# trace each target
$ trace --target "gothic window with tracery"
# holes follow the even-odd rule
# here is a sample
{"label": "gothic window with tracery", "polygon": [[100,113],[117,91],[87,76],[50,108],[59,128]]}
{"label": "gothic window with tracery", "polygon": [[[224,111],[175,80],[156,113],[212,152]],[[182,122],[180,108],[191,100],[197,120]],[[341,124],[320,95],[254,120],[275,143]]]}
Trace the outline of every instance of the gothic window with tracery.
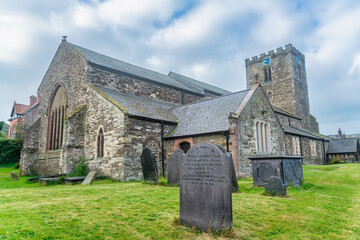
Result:
{"label": "gothic window with tracery", "polygon": [[66,92],[65,88],[61,85],[59,85],[56,90],[51,101],[50,109],[49,113],[48,136],[48,150],[54,150],[58,149],[62,146],[63,142],[64,125],[66,112]]}

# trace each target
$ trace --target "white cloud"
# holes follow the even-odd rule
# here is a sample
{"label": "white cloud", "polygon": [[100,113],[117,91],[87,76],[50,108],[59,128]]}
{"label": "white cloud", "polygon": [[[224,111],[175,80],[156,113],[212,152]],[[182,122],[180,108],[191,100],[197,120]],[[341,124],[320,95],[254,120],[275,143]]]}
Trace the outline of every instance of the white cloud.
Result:
{"label": "white cloud", "polygon": [[32,31],[34,24],[36,27],[36,21],[27,16],[12,14],[4,15],[0,15],[0,61],[5,62],[16,62],[21,56],[25,52],[30,48],[33,39],[34,31]]}
{"label": "white cloud", "polygon": [[[84,1],[66,0],[60,1],[31,0],[27,1],[14,0],[0,2],[0,78],[1,88],[0,101],[10,103],[0,106],[0,120],[4,120],[8,117],[13,100],[28,102],[28,96],[35,91],[49,65],[63,34],[68,36],[68,40],[76,44],[134,64],[164,73],[173,71],[235,91],[245,89],[245,59],[290,43],[306,54],[308,80],[312,113],[319,119],[321,130],[325,133],[335,132],[334,126],[350,124],[356,132],[360,132],[360,127],[348,120],[360,115],[359,108],[353,104],[360,101],[360,53],[360,22],[357,18],[360,14],[360,5],[355,1],[329,1],[243,0],[228,0],[218,1],[214,0],[182,1],[160,0],[114,0],[102,1],[98,0]],[[12,83],[21,84],[27,88],[13,92],[14,87]],[[173,16],[180,11],[186,11],[181,15]]]}

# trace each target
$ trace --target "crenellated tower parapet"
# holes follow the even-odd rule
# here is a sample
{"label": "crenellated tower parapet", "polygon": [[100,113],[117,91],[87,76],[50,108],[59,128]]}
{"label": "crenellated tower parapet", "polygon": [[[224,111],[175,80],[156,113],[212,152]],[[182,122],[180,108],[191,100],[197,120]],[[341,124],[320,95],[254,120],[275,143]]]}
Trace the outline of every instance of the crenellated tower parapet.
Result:
{"label": "crenellated tower parapet", "polygon": [[308,90],[305,63],[305,55],[291,44],[288,44],[284,47],[280,47],[275,50],[271,50],[252,57],[245,60],[247,88],[251,88],[254,84],[261,83],[271,103],[276,106],[297,116],[302,119],[304,128],[310,129],[310,112]]}

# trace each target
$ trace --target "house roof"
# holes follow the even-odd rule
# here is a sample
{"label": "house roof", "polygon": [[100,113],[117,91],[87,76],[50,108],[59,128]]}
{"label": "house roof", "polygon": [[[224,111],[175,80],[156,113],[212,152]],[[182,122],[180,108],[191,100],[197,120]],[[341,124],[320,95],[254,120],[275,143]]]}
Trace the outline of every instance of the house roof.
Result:
{"label": "house roof", "polygon": [[167,102],[145,97],[138,96],[130,93],[120,91],[97,86],[94,87],[103,94],[102,95],[106,98],[109,98],[116,102],[118,107],[124,112],[130,114],[128,115],[163,121],[176,123],[176,118],[169,109],[173,108],[179,105]]}
{"label": "house roof", "polygon": [[329,143],[327,152],[328,154],[341,153],[353,153],[358,151],[358,139],[356,138],[350,138],[348,139],[342,139],[330,140]]}
{"label": "house roof", "polygon": [[217,87],[191,78],[177,73],[173,72],[170,71],[168,75],[170,77],[191,88],[198,88],[200,91],[204,92],[204,90],[214,93],[218,95],[226,95],[231,93],[231,92]]}
{"label": "house roof", "polygon": [[231,94],[206,100],[200,102],[184,105],[171,110],[178,120],[178,126],[166,136],[167,138],[209,133],[229,130],[229,122],[228,118],[230,114],[235,112],[239,107],[246,97],[250,90],[245,90]]}
{"label": "house roof", "polygon": [[29,107],[30,106],[22,104],[14,103],[12,111],[10,116],[12,117],[15,113],[16,114],[22,115]]}
{"label": "house roof", "polygon": [[87,61],[98,66],[100,66],[137,77],[139,77],[143,80],[153,82],[153,83],[165,85],[169,87],[179,89],[198,94],[204,94],[200,91],[198,91],[187,86],[166,75],[150,70],[116,59],[110,57],[90,50],[70,43],[66,41],[65,42],[77,52],[87,59]]}

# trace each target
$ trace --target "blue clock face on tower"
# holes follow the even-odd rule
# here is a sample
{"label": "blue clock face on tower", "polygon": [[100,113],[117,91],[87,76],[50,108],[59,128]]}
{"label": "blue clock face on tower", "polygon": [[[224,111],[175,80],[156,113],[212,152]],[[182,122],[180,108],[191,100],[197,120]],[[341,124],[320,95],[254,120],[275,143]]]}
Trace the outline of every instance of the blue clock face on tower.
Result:
{"label": "blue clock face on tower", "polygon": [[271,61],[271,57],[269,55],[267,58],[266,56],[263,60],[263,64],[265,65],[269,65]]}

